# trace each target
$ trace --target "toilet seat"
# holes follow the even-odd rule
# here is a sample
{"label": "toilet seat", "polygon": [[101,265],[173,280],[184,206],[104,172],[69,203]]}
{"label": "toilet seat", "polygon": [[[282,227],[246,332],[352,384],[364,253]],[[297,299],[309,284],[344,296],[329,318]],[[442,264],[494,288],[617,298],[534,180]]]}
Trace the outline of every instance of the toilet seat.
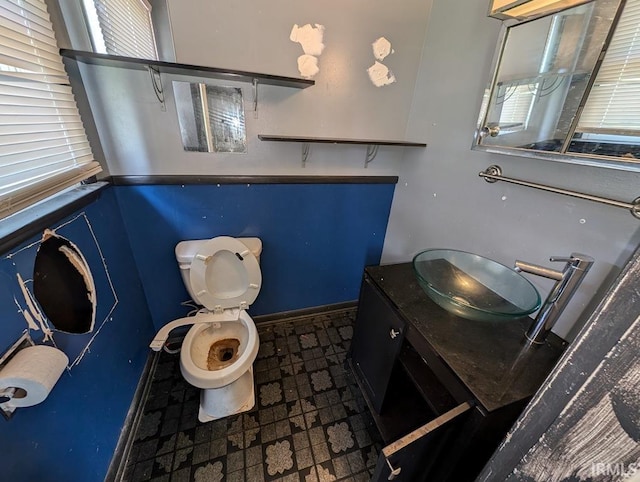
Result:
{"label": "toilet seat", "polygon": [[249,305],[255,301],[260,289],[262,279],[259,264],[256,258],[246,245],[233,237],[221,236],[209,240],[203,243],[191,262],[190,273],[190,282],[197,302],[209,310],[218,313],[231,308],[247,309]]}

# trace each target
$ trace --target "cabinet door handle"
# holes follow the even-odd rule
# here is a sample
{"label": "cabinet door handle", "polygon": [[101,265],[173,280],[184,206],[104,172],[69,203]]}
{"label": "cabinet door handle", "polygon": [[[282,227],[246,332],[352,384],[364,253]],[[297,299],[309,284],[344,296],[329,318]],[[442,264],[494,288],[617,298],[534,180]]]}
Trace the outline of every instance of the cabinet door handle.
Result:
{"label": "cabinet door handle", "polygon": [[390,335],[391,339],[395,339],[400,333],[399,331],[396,331],[392,328],[390,331]]}

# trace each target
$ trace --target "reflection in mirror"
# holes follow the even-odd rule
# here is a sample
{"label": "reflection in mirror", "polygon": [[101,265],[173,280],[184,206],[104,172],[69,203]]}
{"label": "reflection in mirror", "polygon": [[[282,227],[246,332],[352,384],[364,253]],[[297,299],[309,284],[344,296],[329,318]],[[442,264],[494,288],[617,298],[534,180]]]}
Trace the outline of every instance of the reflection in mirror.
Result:
{"label": "reflection in mirror", "polygon": [[[157,60],[158,56],[151,14],[152,6],[147,0],[137,1],[82,0],[82,10],[94,52],[106,54]],[[65,8],[76,8],[70,5]],[[77,2],[62,2],[71,4]]]}
{"label": "reflection in mirror", "polygon": [[619,157],[627,159],[640,159],[640,21],[640,0],[628,0],[625,6],[583,110],[578,120],[573,138],[567,152],[584,153]]}
{"label": "reflection in mirror", "polygon": [[573,120],[590,80],[591,74],[607,37],[608,25],[603,28],[597,3],[592,2],[537,20],[512,27],[508,30],[485,124],[489,135],[482,140],[483,145],[514,147],[547,151],[560,151],[572,125]]}
{"label": "reflection in mirror", "polygon": [[487,91],[480,116],[474,148],[491,152],[636,171],[640,168],[640,64],[640,0],[593,0],[588,3],[503,29],[503,40],[496,55],[496,66],[491,86]]}
{"label": "reflection in mirror", "polygon": [[214,86],[201,83],[196,83],[173,81],[173,88],[181,134],[184,149],[188,151],[209,152],[232,152],[247,153],[245,123],[242,90],[238,88]]}

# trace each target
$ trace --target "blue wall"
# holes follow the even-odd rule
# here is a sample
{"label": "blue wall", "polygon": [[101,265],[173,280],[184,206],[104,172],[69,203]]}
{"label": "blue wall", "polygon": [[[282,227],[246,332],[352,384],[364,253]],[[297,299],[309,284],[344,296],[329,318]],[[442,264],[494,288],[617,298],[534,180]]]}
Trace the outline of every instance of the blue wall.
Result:
{"label": "blue wall", "polygon": [[180,303],[189,299],[181,278],[174,253],[175,246],[180,240],[209,238],[221,235],[260,237],[264,243],[261,261],[263,284],[258,298],[249,311],[253,316],[356,300],[364,266],[379,263],[395,184],[244,184],[240,185],[173,185],[117,186],[115,190],[150,309],[156,329],[188,312]]}
{"label": "blue wall", "polygon": [[[96,286],[98,303],[95,332],[89,335],[68,335],[54,331],[54,341],[70,357],[71,369],[64,373],[47,399],[40,405],[18,410],[11,421],[0,420],[0,480],[95,482],[104,479],[149,350],[148,345],[156,328],[187,313],[180,303],[188,298],[174,256],[174,247],[179,240],[207,238],[219,235],[259,236],[264,242],[262,261],[263,285],[259,298],[249,311],[255,315],[323,305],[356,299],[364,265],[379,263],[393,193],[394,184],[273,185],[171,186],[122,186],[105,189],[97,201],[50,227],[76,244],[88,261]],[[19,272],[30,290],[34,261],[40,235],[0,256],[0,353],[10,346],[28,327],[20,310],[27,308],[16,278]],[[42,343],[42,331],[30,330],[34,341]]]}
{"label": "blue wall", "polygon": [[[78,246],[87,259],[96,284],[97,300],[96,335],[68,335],[54,332],[54,340],[68,355],[72,364],[90,341],[90,347],[75,366],[65,372],[43,404],[28,408],[18,409],[10,421],[0,420],[0,479],[18,481],[53,481],[82,482],[103,480],[106,473],[148,354],[148,342],[153,334],[153,327],[113,189],[103,190],[99,199],[74,215],[51,227]],[[25,305],[24,297],[18,286],[16,273],[20,273],[29,286],[39,236],[22,246],[2,255],[0,262],[0,316],[2,323],[0,334],[0,352],[4,352],[26,329],[26,323],[16,304]],[[42,331],[31,330],[31,336],[39,343],[42,339]]]}

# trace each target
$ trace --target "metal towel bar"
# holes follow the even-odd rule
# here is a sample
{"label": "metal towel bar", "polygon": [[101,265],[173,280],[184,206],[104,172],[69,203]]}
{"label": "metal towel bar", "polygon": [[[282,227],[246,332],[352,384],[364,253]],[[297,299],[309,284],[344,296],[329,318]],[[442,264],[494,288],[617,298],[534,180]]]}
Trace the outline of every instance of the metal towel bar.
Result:
{"label": "metal towel bar", "polygon": [[574,191],[526,181],[502,176],[501,166],[493,165],[488,167],[485,171],[480,172],[479,176],[483,178],[488,182],[493,183],[498,181],[502,181],[554,193],[561,194],[578,198],[601,203],[617,207],[628,209],[635,218],[640,219],[640,196],[629,203],[610,199]]}

